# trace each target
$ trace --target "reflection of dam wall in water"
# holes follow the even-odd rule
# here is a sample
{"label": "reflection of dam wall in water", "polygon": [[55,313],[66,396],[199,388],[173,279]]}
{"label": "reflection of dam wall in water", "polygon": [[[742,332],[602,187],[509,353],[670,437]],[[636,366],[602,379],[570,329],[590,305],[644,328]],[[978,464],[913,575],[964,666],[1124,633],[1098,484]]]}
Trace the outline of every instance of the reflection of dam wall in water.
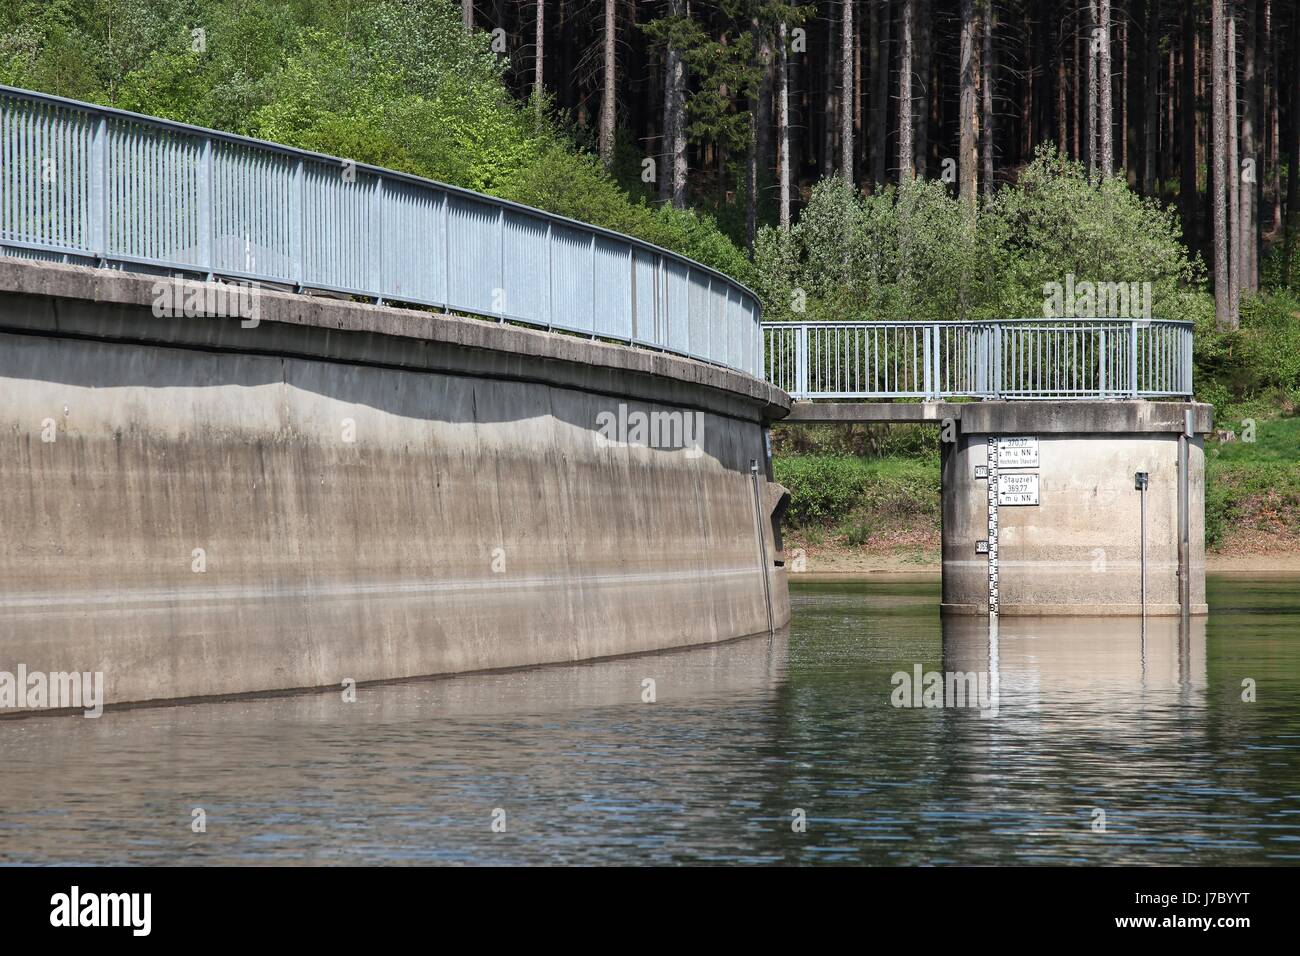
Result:
{"label": "reflection of dam wall in water", "polygon": [[[108,703],[223,695],[580,660],[730,640],[784,626],[790,610],[770,516],[780,488],[767,482],[763,426],[785,396],[749,376],[692,360],[473,320],[262,291],[259,326],[243,329],[238,319],[156,318],[150,278],[48,264],[0,260],[0,388],[4,392],[0,577],[0,670],[104,672]],[[602,413],[618,415],[621,404],[633,411],[703,413],[700,448],[612,444],[598,431]]]}
{"label": "reflection of dam wall in water", "polygon": [[[379,844],[408,862],[518,862],[519,845],[481,842],[493,807],[505,807],[514,839],[528,841],[567,826],[575,846],[534,851],[552,862],[588,839],[595,845],[635,840],[642,822],[619,825],[610,816],[680,779],[683,791],[695,773],[707,773],[710,782],[739,795],[752,785],[755,762],[725,759],[735,742],[716,732],[744,706],[750,714],[772,707],[785,673],[788,637],[779,634],[629,658],[437,678],[359,689],[355,704],[332,692],[115,712],[107,720],[39,719],[0,722],[0,760],[5,768],[0,863],[193,863],[197,840],[207,862],[343,862],[349,858],[373,859]],[[647,783],[643,747],[672,749],[676,776]],[[210,830],[197,838],[189,826],[193,807],[205,807]],[[655,809],[643,825],[662,835],[666,823]],[[643,699],[645,679],[655,681],[655,703]],[[719,841],[736,831],[721,814]]]}

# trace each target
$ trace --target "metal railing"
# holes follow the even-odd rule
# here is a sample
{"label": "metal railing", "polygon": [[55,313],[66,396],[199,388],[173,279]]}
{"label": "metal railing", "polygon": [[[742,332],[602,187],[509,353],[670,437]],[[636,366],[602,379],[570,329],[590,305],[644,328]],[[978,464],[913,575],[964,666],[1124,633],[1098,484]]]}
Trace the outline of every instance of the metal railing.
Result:
{"label": "metal railing", "polygon": [[989,322],[875,322],[763,323],[766,379],[798,399],[892,398],[1085,399],[1188,397],[1192,395],[1192,323],[1184,321],[1109,319],[1024,319]]}
{"label": "metal railing", "polygon": [[0,254],[271,283],[427,306],[599,337],[689,356],[756,375],[762,372],[761,308],[754,293],[715,270],[636,239],[539,210],[402,173],[224,133],[0,85]]}

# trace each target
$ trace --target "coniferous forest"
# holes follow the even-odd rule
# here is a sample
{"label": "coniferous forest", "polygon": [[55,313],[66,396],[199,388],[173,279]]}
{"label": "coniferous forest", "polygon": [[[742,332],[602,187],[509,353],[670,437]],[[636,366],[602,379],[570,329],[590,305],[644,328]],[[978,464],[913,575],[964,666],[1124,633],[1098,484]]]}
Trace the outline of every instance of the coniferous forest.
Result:
{"label": "coniferous forest", "polygon": [[1240,297],[1258,290],[1268,254],[1281,257],[1269,266],[1289,276],[1300,147],[1300,11],[1287,0],[842,0],[799,5],[768,0],[692,3],[682,0],[543,0],[535,3],[462,3],[463,15],[484,30],[500,29],[504,50],[516,51],[506,78],[520,98],[540,89],[611,167],[620,163],[625,177],[647,156],[655,161],[658,192],[662,200],[711,208],[738,241],[751,244],[758,226],[796,220],[817,181],[839,175],[867,193],[915,177],[940,179],[971,207],[1018,177],[1045,145],[1080,163],[1092,179],[1119,176],[1133,192],[1175,205],[1185,244],[1211,271],[1220,324],[1236,324]]}

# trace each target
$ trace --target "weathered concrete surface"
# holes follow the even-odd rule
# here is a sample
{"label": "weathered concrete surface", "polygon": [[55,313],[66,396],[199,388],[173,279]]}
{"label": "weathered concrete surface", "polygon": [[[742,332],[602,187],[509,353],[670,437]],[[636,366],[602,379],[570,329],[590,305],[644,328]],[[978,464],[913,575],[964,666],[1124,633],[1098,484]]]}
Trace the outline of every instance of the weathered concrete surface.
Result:
{"label": "weathered concrete surface", "polygon": [[1213,405],[1192,402],[1134,400],[1110,400],[1106,401],[1012,401],[982,402],[951,406],[959,409],[962,432],[1006,435],[1030,432],[1092,434],[1138,434],[1181,433],[1184,428],[1184,411],[1192,412],[1192,431],[1198,435],[1211,431]]}
{"label": "weathered concrete surface", "polygon": [[[743,375],[682,358],[466,319],[262,292],[258,328],[240,328],[239,319],[153,317],[153,278],[0,258],[0,475],[6,489],[0,507],[0,670],[103,671],[109,704],[314,687],[604,657],[720,641],[768,631],[768,592],[776,628],[788,622],[789,605],[770,520],[756,505],[780,499],[760,472],[756,496],[749,462],[765,462],[763,423],[786,409],[782,393]],[[701,453],[601,442],[597,415],[629,410],[698,412],[704,417]]]}
{"label": "weathered concrete surface", "polygon": [[841,424],[864,423],[939,423],[946,419],[959,420],[965,404],[944,402],[824,402],[798,401],[792,404],[789,413],[783,420],[782,424]]}
{"label": "weathered concrete surface", "polygon": [[1136,432],[1181,432],[1183,428],[1183,409],[1193,410],[1193,431],[1202,434],[1211,430],[1212,405],[1167,401],[1046,401],[1011,400],[961,403],[951,402],[793,402],[783,424],[915,423],[940,423],[948,419],[961,423],[964,431],[982,433],[1127,431]]}
{"label": "weathered concrete surface", "polygon": [[975,468],[987,465],[987,436],[1038,436],[1040,466],[1002,472],[1039,474],[1039,506],[1000,506],[999,602],[1001,615],[1125,615],[1141,613],[1140,493],[1134,487],[1135,472],[1147,471],[1147,614],[1178,615],[1178,447],[1184,409],[1192,410],[1196,437],[1188,440],[1191,613],[1205,613],[1204,562],[1204,452],[1199,434],[1212,426],[1210,405],[1137,402],[1079,403],[986,403],[964,406],[958,441],[942,446],[943,522],[943,608],[946,612],[987,614],[987,556],[976,552],[976,540],[987,539],[988,481],[975,477]]}

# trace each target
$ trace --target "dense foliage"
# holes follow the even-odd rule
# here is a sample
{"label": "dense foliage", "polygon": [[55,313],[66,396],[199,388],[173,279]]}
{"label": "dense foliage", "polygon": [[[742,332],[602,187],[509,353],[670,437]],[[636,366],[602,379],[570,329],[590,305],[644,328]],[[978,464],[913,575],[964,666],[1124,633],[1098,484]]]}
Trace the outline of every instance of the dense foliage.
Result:
{"label": "dense foliage", "polygon": [[863,196],[836,177],[819,183],[797,224],[787,234],[769,227],[761,232],[755,249],[761,288],[770,304],[769,318],[919,320],[985,319],[1044,315],[1044,283],[1062,283],[1072,273],[1076,282],[1151,282],[1153,316],[1177,318],[1196,308],[1202,292],[1202,268],[1182,244],[1176,215],[1152,200],[1142,199],[1117,178],[1091,186],[1082,166],[1044,148],[1015,182],[1004,187],[974,217],[965,215],[959,200],[941,180],[918,181]]}
{"label": "dense foliage", "polygon": [[709,218],[686,210],[658,209],[621,188],[592,155],[580,149],[544,103],[520,103],[504,84],[505,61],[493,52],[488,32],[466,33],[453,3],[413,0],[175,0],[12,0],[0,6],[0,82],[261,138],[401,170],[515,200],[644,238],[744,279],[749,277],[749,261]]}
{"label": "dense foliage", "polygon": [[791,502],[786,514],[787,523],[800,528],[850,521],[850,526],[865,515],[880,521],[889,517],[924,517],[937,523],[940,497],[938,460],[883,459],[834,454],[784,456],[774,459],[775,478],[791,491]]}

